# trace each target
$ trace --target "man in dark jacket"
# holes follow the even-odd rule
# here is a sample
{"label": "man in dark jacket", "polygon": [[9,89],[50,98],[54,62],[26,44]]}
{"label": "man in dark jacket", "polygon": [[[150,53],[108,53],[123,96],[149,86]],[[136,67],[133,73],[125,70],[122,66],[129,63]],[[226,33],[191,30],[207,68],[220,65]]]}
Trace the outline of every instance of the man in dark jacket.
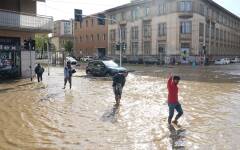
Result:
{"label": "man in dark jacket", "polygon": [[68,61],[66,66],[64,68],[64,88],[62,89],[65,89],[67,82],[69,82],[70,88],[71,90],[72,84],[72,75],[76,72],[75,69],[74,70],[71,66],[71,62],[69,61]]}
{"label": "man in dark jacket", "polygon": [[37,76],[38,82],[42,81],[42,77],[44,70],[44,69],[39,63],[35,68],[35,72]]}
{"label": "man in dark jacket", "polygon": [[116,73],[113,77],[113,85],[112,83],[114,93],[115,95],[116,105],[119,105],[120,103],[122,92],[122,90],[125,84],[127,75],[128,75],[127,71],[126,73]]}

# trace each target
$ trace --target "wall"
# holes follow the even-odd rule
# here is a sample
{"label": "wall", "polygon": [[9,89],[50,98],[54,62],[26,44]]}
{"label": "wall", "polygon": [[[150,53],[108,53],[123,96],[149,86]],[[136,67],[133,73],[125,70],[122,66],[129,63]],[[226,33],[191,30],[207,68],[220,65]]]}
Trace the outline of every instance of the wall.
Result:
{"label": "wall", "polygon": [[[30,64],[33,64],[31,65],[32,67],[32,76],[36,75],[35,74],[34,70],[35,68],[35,51],[31,51],[31,54],[30,54],[30,51],[21,51],[21,69],[22,77],[25,78],[31,77]],[[30,55],[32,55],[31,56],[32,60],[31,58],[32,63],[30,63]]]}

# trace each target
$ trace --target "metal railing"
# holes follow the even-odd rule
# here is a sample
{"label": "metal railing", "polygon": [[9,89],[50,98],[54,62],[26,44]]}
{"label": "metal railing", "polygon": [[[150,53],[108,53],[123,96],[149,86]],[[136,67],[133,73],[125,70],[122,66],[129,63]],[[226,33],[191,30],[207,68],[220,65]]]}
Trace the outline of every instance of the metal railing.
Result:
{"label": "metal railing", "polygon": [[53,19],[52,17],[42,16],[38,16],[30,14],[23,13],[11,11],[5,10],[0,9],[0,28],[12,28],[20,30],[33,30],[36,32],[52,32],[53,28]]}

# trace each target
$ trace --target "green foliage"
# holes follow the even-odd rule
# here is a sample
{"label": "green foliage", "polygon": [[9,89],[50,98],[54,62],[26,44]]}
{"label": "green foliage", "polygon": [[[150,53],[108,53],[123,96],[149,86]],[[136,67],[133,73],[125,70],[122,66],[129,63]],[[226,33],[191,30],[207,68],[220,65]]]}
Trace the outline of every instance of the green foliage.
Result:
{"label": "green foliage", "polygon": [[73,42],[71,41],[67,41],[64,45],[65,51],[68,51],[66,52],[71,53],[73,49]]}
{"label": "green foliage", "polygon": [[41,51],[47,51],[46,44],[49,40],[48,35],[44,35],[38,34],[35,36],[36,50],[36,51],[40,52]]}

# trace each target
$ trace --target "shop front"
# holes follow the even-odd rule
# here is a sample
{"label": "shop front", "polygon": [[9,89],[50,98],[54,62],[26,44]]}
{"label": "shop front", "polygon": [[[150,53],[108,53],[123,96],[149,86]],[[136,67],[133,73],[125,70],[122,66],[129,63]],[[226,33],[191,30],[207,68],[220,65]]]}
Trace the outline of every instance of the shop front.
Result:
{"label": "shop front", "polygon": [[20,38],[6,37],[0,37],[0,78],[19,77],[21,76],[21,59],[20,42]]}

